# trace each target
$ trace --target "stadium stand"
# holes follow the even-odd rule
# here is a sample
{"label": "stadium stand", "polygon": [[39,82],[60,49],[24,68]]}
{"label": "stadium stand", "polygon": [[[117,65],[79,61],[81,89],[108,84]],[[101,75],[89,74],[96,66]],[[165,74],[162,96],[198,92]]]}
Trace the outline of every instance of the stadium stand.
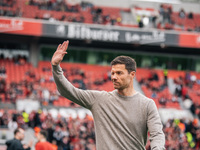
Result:
{"label": "stadium stand", "polygon": [[[140,27],[157,28],[163,30],[192,31],[200,32],[200,14],[195,12],[196,13],[190,12],[185,12],[183,8],[178,12],[173,10],[173,5],[165,4],[161,4],[159,8],[146,7],[144,8],[136,6],[130,6],[130,8],[122,8],[102,6],[96,6],[90,2],[84,2],[73,4],[68,3],[63,0],[58,2],[54,1],[37,1],[33,0],[25,1],[15,0],[17,1],[11,0],[5,0],[0,5],[0,16],[21,17],[28,18],[41,19],[48,20],[52,22],[58,21],[75,22],[93,24],[115,25],[120,26],[137,28]],[[122,12],[127,12],[133,16],[130,18],[135,20],[134,23],[130,23],[126,18],[122,16]]]}
{"label": "stadium stand", "polygon": [[146,96],[150,97],[150,98],[154,99],[155,102],[158,108],[159,107],[173,108],[180,109],[180,106],[176,96],[171,93],[169,91],[167,79],[164,78],[164,75],[163,70],[159,70],[141,69],[139,68],[137,71],[140,76],[137,76],[137,80],[138,80]]}
{"label": "stadium stand", "polygon": [[175,71],[169,71],[169,77],[173,79],[176,87],[174,93],[176,96],[181,97],[183,101],[191,101],[191,112],[195,115],[199,116],[200,104],[199,106],[200,92],[199,75],[200,75],[199,73],[193,72]]}
{"label": "stadium stand", "polygon": [[[39,99],[43,105],[53,104],[55,106],[66,106],[64,107],[74,106],[72,102],[60,96],[57,91],[56,86],[53,81],[51,70],[51,64],[48,62],[40,61],[37,68],[33,67],[30,63],[26,62],[26,59],[20,57],[13,60],[5,59],[0,59],[0,64],[3,66],[1,70],[6,73],[1,75],[1,94],[0,94],[2,102],[10,102],[15,103],[16,99],[32,98]],[[142,68],[138,68],[137,71],[138,76],[136,77],[145,95],[153,99],[156,103],[158,107],[173,108],[181,109],[178,101],[178,97],[181,97],[183,99],[190,98],[195,104],[199,105],[198,99],[199,99],[200,88],[199,83],[199,73],[193,72],[189,72],[169,70],[166,78],[164,74],[164,70],[148,69]],[[110,80],[110,66],[103,66],[83,64],[66,63],[62,63],[64,74],[72,84],[78,88],[85,89],[103,90],[110,91],[114,89]],[[177,87],[173,94],[169,89],[167,78],[170,78],[174,80],[176,87],[181,86],[180,91],[182,90],[181,95]],[[96,71],[101,72],[96,76]],[[186,80],[186,75],[190,78]],[[185,89],[188,93],[183,93]]]}
{"label": "stadium stand", "polygon": [[[56,106],[64,106],[68,107],[74,105],[72,102],[58,95],[55,83],[54,84],[51,69],[51,64],[48,62],[39,62],[38,68],[33,67],[30,63],[26,62],[23,58],[18,58],[20,59],[14,60],[4,59],[0,60],[0,64],[5,67],[6,75],[1,77],[1,84],[2,88],[0,96],[2,102],[10,102],[15,103],[16,99],[21,99],[28,98],[39,99],[44,105],[48,105],[48,103],[52,103]],[[109,73],[110,67],[92,65],[82,64],[74,64],[66,63],[68,64],[62,63],[63,67],[64,73],[68,78],[77,88],[86,89],[91,89],[111,91],[113,89],[112,84],[110,80]],[[97,70],[100,72],[97,77],[95,73]],[[78,105],[74,106],[78,107]]]}

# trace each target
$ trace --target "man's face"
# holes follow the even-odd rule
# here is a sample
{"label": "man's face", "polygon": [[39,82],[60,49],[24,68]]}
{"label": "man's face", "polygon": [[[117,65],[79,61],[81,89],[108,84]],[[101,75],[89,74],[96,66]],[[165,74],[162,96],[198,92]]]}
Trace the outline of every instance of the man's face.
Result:
{"label": "man's face", "polygon": [[24,138],[24,130],[23,129],[19,129],[18,136],[19,136],[19,140],[23,140]]}
{"label": "man's face", "polygon": [[113,65],[111,69],[111,79],[113,83],[115,89],[122,90],[129,87],[132,83],[133,85],[134,72],[128,73],[128,70],[126,69],[124,64],[116,64],[118,65]]}

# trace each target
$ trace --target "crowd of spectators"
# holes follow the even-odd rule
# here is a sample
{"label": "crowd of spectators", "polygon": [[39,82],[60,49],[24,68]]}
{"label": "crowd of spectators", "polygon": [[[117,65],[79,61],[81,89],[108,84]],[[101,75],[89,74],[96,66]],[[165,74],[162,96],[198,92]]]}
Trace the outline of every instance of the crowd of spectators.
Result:
{"label": "crowd of spectators", "polygon": [[[0,128],[8,128],[13,131],[15,128],[20,127],[25,128],[23,129],[31,128],[37,133],[41,129],[45,129],[48,133],[48,141],[55,145],[59,150],[95,150],[95,133],[93,120],[91,116],[87,115],[82,119],[78,118],[80,117],[75,118],[58,116],[59,117],[53,118],[50,113],[45,113],[40,110],[37,112],[33,111],[29,114],[26,115],[26,112],[22,111],[14,111],[10,112],[5,110],[0,110]],[[164,124],[163,129],[166,139],[166,146],[165,144],[167,150],[190,150],[194,149],[196,150],[200,148],[200,127],[197,119],[192,120],[188,120],[184,119],[170,119]],[[148,140],[146,147],[147,150],[150,150],[150,141]]]}
{"label": "crowd of spectators", "polygon": [[67,16],[64,14],[59,18],[53,17],[55,16],[51,13],[47,12],[42,15],[44,16],[41,16],[36,13],[35,19],[42,19],[52,21],[52,22],[57,20],[71,22],[75,22],[84,23],[85,19],[83,15],[81,15],[81,10],[81,5],[78,3],[72,5],[67,3],[67,1],[58,0],[56,1],[48,0],[50,1],[40,1],[30,0],[29,3],[29,5],[38,6],[39,10],[45,10],[61,12],[67,12],[71,13],[80,14],[80,15],[73,15]]}
{"label": "crowd of spectators", "polygon": [[193,19],[193,13],[191,12],[190,11],[187,15],[184,9],[182,7],[179,12],[179,17],[183,19],[187,18],[192,19]]}
{"label": "crowd of spectators", "polygon": [[183,74],[178,77],[173,79],[174,83],[173,85],[174,87],[174,93],[170,93],[169,90],[167,72],[169,71],[165,70],[164,70],[162,74],[158,75],[158,72],[155,70],[149,70],[146,76],[145,77],[140,79],[139,82],[145,94],[151,93],[148,96],[155,100],[159,100],[158,101],[161,106],[166,106],[168,102],[177,103],[183,102],[183,107],[186,109],[190,109],[193,115],[197,115],[200,119],[200,104],[198,100],[199,100],[200,96],[200,81],[195,74],[191,74],[191,73],[187,71]]}
{"label": "crowd of spectators", "polygon": [[6,70],[5,66],[0,66],[0,77],[5,78],[6,78]]}
{"label": "crowd of spectators", "polygon": [[0,9],[0,16],[16,17],[22,17],[23,15],[23,13],[20,7],[17,7],[15,10],[9,9],[12,8],[16,5],[16,1],[18,0],[1,0],[0,2],[0,6],[5,7],[3,8],[8,8],[6,9]]}
{"label": "crowd of spectators", "polygon": [[[13,81],[9,83],[6,82],[6,77],[7,77],[5,65],[0,68],[0,100],[6,102],[12,102],[14,105],[17,99],[32,99],[39,100],[41,104],[46,105],[54,105],[54,102],[58,101],[61,97],[56,89],[50,67],[43,66],[42,70],[40,71],[36,68],[30,67],[27,71],[22,73],[26,77],[19,81]],[[144,87],[152,94],[148,95],[148,96],[155,100],[159,100],[158,101],[160,105],[165,107],[168,103],[178,103],[180,97],[184,101],[189,99],[193,103],[194,103],[191,107],[191,111],[200,116],[200,108],[199,103],[195,103],[188,91],[188,90],[192,90],[192,87],[200,86],[199,80],[197,80],[196,76],[192,75],[187,71],[185,78],[181,77],[174,80],[175,86],[175,93],[170,95],[167,79],[167,75],[165,69],[162,76],[158,75],[157,71],[151,70],[146,78],[142,78],[139,82],[142,88]],[[106,72],[102,73],[102,76],[98,76],[92,81],[89,76],[85,74],[84,70],[78,67],[73,68],[63,68],[64,74],[68,79],[75,87],[80,88],[84,90],[89,89],[98,89],[98,87],[102,87],[105,83],[110,82],[110,72]],[[24,65],[28,64],[25,57],[17,57],[12,60],[13,65]],[[70,100],[69,102],[69,106],[79,107],[78,105],[74,105]],[[192,94],[200,95],[198,90]]]}
{"label": "crowd of spectators", "polygon": [[16,2],[16,0],[1,0],[0,2],[0,6],[10,7],[14,7],[13,6]]}
{"label": "crowd of spectators", "polygon": [[4,16],[13,17],[22,17],[23,16],[23,12],[22,12],[21,8],[18,7],[16,10],[4,9],[0,9],[0,16]]}
{"label": "crowd of spectators", "polygon": [[[42,94],[39,97],[40,93],[46,93],[42,91],[46,90],[41,88],[40,83],[44,82],[44,80],[43,78],[39,79],[37,79],[34,70],[31,69],[26,72],[24,72],[26,78],[19,82],[15,81],[10,82],[12,83],[7,83],[7,77],[6,70],[5,66],[2,65],[0,69],[0,95],[1,95],[0,99],[1,101],[10,102],[15,104],[16,100],[19,98],[32,98],[45,99],[44,96],[46,94]],[[26,61],[26,57],[23,57],[19,56],[17,57],[13,57],[12,62],[13,65],[25,65],[29,63]],[[4,61],[4,62],[8,61],[10,61],[5,58],[1,58],[1,62]],[[54,94],[55,93],[51,94],[54,95]],[[49,81],[50,83],[50,78]]]}
{"label": "crowd of spectators", "polygon": [[[68,3],[67,1],[61,0],[51,0],[43,1],[31,0],[27,3],[31,6],[37,6],[39,10],[47,10],[46,12],[41,15],[38,10],[35,13],[35,19],[39,19],[48,20],[52,22],[54,22],[58,20],[60,21],[73,22],[81,23],[85,23],[85,18],[82,14],[83,11],[87,11],[89,10],[92,17],[92,22],[96,24],[105,24],[116,25],[116,24],[121,22],[121,18],[111,17],[110,14],[104,15],[103,16],[102,9],[100,8],[96,8],[92,3],[88,2],[78,2],[74,4]],[[19,7],[15,9],[2,9],[0,10],[0,14],[1,16],[18,17],[23,17],[23,13],[22,9]],[[0,6],[7,7],[13,7],[13,4],[17,3],[16,2],[11,0],[6,0],[10,2],[8,3],[4,3],[0,4]],[[72,14],[67,16],[64,12],[58,19],[57,15],[56,18],[53,13],[49,11],[66,12],[68,12]],[[9,1],[12,1],[12,5],[10,4],[11,2]]]}
{"label": "crowd of spectators", "polygon": [[93,120],[91,116],[87,115],[82,119],[78,118],[74,119],[70,117],[68,118],[67,118],[60,116],[56,117],[58,118],[53,118],[50,113],[45,114],[44,112],[40,111],[37,112],[33,111],[29,114],[23,111],[22,112],[18,111],[14,111],[10,112],[2,110],[1,112],[0,110],[0,127],[3,128],[7,128],[12,131],[18,127],[20,127],[24,129],[31,128],[35,131],[35,135],[41,129],[47,130],[48,134],[48,141],[55,145],[56,145],[57,149],[60,150],[95,150],[95,136],[94,125]]}
{"label": "crowd of spectators", "polygon": [[200,127],[197,119],[191,120],[190,121],[183,119],[170,119],[172,120],[168,120],[168,121],[164,126],[164,131],[166,139],[166,149],[173,150],[190,150],[194,149],[196,150],[200,148]]}
{"label": "crowd of spectators", "polygon": [[168,71],[164,70],[162,76],[159,76],[157,71],[155,70],[149,70],[146,76],[147,77],[142,78],[139,81],[140,86],[141,86],[144,91],[145,94],[147,94],[145,89],[147,89],[148,93],[150,93],[149,97],[155,100],[158,100],[160,106],[164,106],[164,107],[169,103],[178,103],[178,101],[177,96],[173,96],[170,94],[167,80],[168,80],[167,74],[166,72]]}
{"label": "crowd of spectators", "polygon": [[[193,115],[197,115],[199,119],[200,117],[200,105],[199,101],[200,95],[200,81],[196,76],[191,74],[190,72],[186,72],[185,75],[186,76],[179,76],[179,77],[174,79],[175,87],[175,92],[174,94],[182,99],[184,104],[185,104],[184,106],[188,109],[190,109]],[[195,96],[195,97],[192,96],[196,95]]]}
{"label": "crowd of spectators", "polygon": [[[142,28],[146,26],[160,29],[173,30],[180,30],[195,31],[200,32],[200,26],[197,20],[195,20],[194,15],[192,11],[186,13],[184,9],[182,7],[179,12],[174,12],[171,4],[161,4],[158,10],[158,15],[157,13],[153,13],[149,16],[142,15],[144,16],[139,17],[138,23],[138,27]],[[148,24],[145,24],[146,21],[144,20],[148,20]],[[178,13],[178,15],[175,14]],[[155,9],[154,11],[156,11]]]}
{"label": "crowd of spectators", "polygon": [[69,1],[61,0],[50,0],[40,1],[34,0],[30,0],[29,2],[29,6],[30,5],[38,6],[40,8],[38,9],[51,10],[59,11],[68,12],[79,12],[79,10],[80,4],[78,3],[76,3],[72,5],[67,2]]}
{"label": "crowd of spectators", "polygon": [[110,16],[110,14],[103,15],[103,10],[100,8],[94,8],[94,6],[91,10],[91,14],[93,18],[93,23],[98,24],[102,24],[109,25],[107,24],[112,25],[119,25],[121,23],[121,19],[120,17]]}
{"label": "crowd of spectators", "polygon": [[[96,8],[92,3],[86,2],[77,3],[76,5],[69,5],[67,2],[63,1],[52,2],[52,1],[39,2],[37,1],[32,0],[28,3],[31,5],[34,5],[39,7],[39,9],[52,10],[66,12],[77,13],[81,14],[82,11],[86,11],[90,10],[90,15],[92,15],[92,19],[93,23],[98,24],[108,24],[115,25],[115,24],[120,22],[121,20],[118,18],[112,17],[111,18],[109,14],[105,15],[104,16],[101,8]],[[66,16],[65,14],[61,16],[60,21],[75,22],[84,23],[85,21],[85,19],[83,15],[77,16],[73,15],[69,16]],[[54,16],[46,12],[43,17],[38,17],[40,16],[36,15],[35,19],[55,20],[57,19],[52,17]]]}
{"label": "crowd of spectators", "polygon": [[161,20],[162,24],[168,24],[166,23],[171,24],[173,23],[171,18],[172,12],[172,6],[170,5],[165,5],[161,4],[159,9],[159,13],[161,17]]}
{"label": "crowd of spectators", "polygon": [[[148,16],[144,14],[142,15],[143,16],[139,15],[137,20],[138,22],[138,26],[141,28],[146,27],[144,26],[151,27],[161,29],[172,29],[172,27],[174,24],[174,23],[171,17],[173,13],[172,8],[172,6],[167,4],[161,4],[158,10],[154,9],[154,13],[152,13],[149,15]],[[135,8],[137,8],[136,6]]]}
{"label": "crowd of spectators", "polygon": [[[187,13],[185,11],[182,7],[178,13],[179,20],[180,19],[181,19],[181,23],[178,24],[184,29],[188,31],[195,31],[200,32],[200,27],[199,23],[196,23],[198,22],[194,20],[194,13],[191,11]],[[185,25],[186,20],[189,20],[190,24],[192,24],[192,26],[190,25],[191,26],[187,27]]]}
{"label": "crowd of spectators", "polygon": [[[29,69],[25,72],[20,73],[26,77],[19,81],[12,81],[9,83],[6,82],[6,69],[3,65],[0,69],[0,101],[9,102],[15,104],[17,99],[30,99],[39,100],[41,104],[46,105],[53,105],[54,101],[58,101],[61,97],[55,86],[55,85],[51,70],[51,67],[49,67],[43,66],[41,71],[37,70],[40,68],[35,69],[30,65]],[[72,67],[68,69],[64,68],[63,69],[64,74],[72,84],[76,87],[84,90],[89,89],[98,89],[98,87],[103,85],[105,83],[110,80],[110,78],[109,73],[105,72],[102,76],[93,80],[90,80],[89,77],[86,77],[84,70],[78,67]],[[22,57],[21,56],[17,57],[14,57],[11,61],[12,65],[21,65],[21,66],[29,64],[26,59],[26,57]],[[71,106],[75,107],[79,107],[80,106],[74,104],[73,102],[69,101],[70,105]],[[5,62],[11,60],[6,60],[6,58],[3,58],[0,60]]]}
{"label": "crowd of spectators", "polygon": [[[19,127],[25,128],[30,127],[37,130],[37,127],[47,130],[49,133],[49,141],[57,145],[61,150],[65,146],[65,150],[70,149],[86,149],[91,150],[95,149],[95,137],[93,120],[88,116],[83,120],[79,118],[75,119],[69,118],[64,118],[60,116],[55,119],[50,114],[46,114],[40,111],[35,113],[34,111],[29,114],[25,112],[19,112],[15,111],[12,113],[5,111],[0,111],[0,126],[12,129]],[[59,98],[59,95],[55,90],[54,93],[47,88],[42,87],[41,85],[46,82],[53,83],[53,79],[52,75],[50,76],[39,77],[31,68],[25,73],[27,78],[19,83],[13,82],[7,86],[5,78],[1,78],[0,83],[0,94],[5,94],[6,100],[10,100],[14,103],[18,97],[24,95],[29,98],[34,98],[42,100],[42,103],[46,102],[51,103]],[[180,120],[176,119],[174,120],[169,120],[164,126],[164,130],[166,137],[166,149],[200,149],[200,128],[197,120],[189,121],[182,119]],[[176,87],[174,95],[183,99],[184,102],[187,99],[191,99],[190,101],[193,102],[189,94],[188,91],[194,87],[200,85],[199,81],[195,75],[190,74],[190,72],[186,72],[185,76],[177,78],[174,81]],[[155,98],[159,93],[168,88],[167,79],[167,71],[163,71],[163,76],[162,78],[158,75],[156,71],[152,70],[149,73],[147,78],[143,78],[139,83],[148,87],[152,92],[151,98]],[[64,75],[74,84],[78,87],[84,89],[89,89],[87,84],[84,82],[84,78],[87,78],[85,72],[79,68],[72,68],[68,69],[64,68]],[[192,103],[190,108],[194,115],[200,116],[200,108],[198,104]],[[95,81],[93,84],[101,85],[105,82],[110,79],[109,74],[104,74],[101,81]],[[26,64],[27,63],[23,57],[19,57],[19,59],[13,59],[13,63],[16,65]],[[51,74],[51,67],[43,67],[41,71],[45,74]],[[154,82],[160,82],[160,86],[152,86]],[[1,72],[6,72],[6,68],[1,66]],[[165,105],[167,102],[160,101],[161,104]],[[148,141],[147,148],[150,149]],[[168,100],[173,101],[173,98]],[[78,79],[73,77],[79,77]]]}

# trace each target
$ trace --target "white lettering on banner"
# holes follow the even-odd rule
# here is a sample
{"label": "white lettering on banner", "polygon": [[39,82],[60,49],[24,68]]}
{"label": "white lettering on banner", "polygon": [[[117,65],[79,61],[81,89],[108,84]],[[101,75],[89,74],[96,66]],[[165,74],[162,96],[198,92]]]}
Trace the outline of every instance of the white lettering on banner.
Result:
{"label": "white lettering on banner", "polygon": [[60,25],[56,27],[56,33],[60,35],[64,36],[66,32],[65,30],[65,26],[64,25]]}
{"label": "white lettering on banner", "polygon": [[136,33],[126,32],[125,35],[125,41],[128,42],[139,42],[141,44],[155,43],[160,42],[164,42],[166,40],[165,37],[165,33],[163,32],[162,32],[155,31],[151,32],[151,34],[147,33]]}
{"label": "white lettering on banner", "polygon": [[12,19],[11,22],[11,24],[13,27],[18,26],[23,26],[23,21],[19,20]]}
{"label": "white lettering on banner", "polygon": [[119,41],[119,37],[120,33],[117,31],[111,31],[100,29],[100,30],[88,28],[89,27],[74,25],[69,25],[68,28],[68,37],[71,38],[78,38],[91,40],[95,40],[110,41]]}
{"label": "white lettering on banner", "polygon": [[5,20],[0,20],[0,32],[7,32],[12,31],[23,30],[23,21],[22,20],[12,19],[10,21],[9,19],[6,23]]}

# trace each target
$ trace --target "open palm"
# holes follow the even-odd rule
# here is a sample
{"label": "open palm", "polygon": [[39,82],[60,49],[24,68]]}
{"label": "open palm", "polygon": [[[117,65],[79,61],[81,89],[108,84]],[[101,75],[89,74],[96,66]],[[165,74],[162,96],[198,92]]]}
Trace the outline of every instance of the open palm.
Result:
{"label": "open palm", "polygon": [[68,40],[66,41],[65,41],[61,44],[58,45],[57,49],[54,54],[51,61],[52,65],[57,65],[62,61],[65,54],[67,54],[66,50],[67,50],[69,42]]}

